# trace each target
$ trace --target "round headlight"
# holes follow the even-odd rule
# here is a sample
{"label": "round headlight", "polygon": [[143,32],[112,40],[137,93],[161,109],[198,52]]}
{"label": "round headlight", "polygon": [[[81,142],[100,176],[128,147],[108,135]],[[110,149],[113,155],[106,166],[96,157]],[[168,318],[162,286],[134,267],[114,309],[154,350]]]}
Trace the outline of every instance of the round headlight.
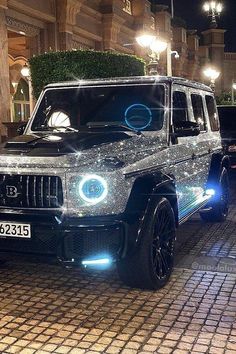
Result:
{"label": "round headlight", "polygon": [[86,176],[80,181],[79,186],[79,196],[86,202],[90,204],[96,204],[100,202],[105,199],[108,193],[108,188],[107,183],[104,178],[101,177],[96,175],[90,175]]}

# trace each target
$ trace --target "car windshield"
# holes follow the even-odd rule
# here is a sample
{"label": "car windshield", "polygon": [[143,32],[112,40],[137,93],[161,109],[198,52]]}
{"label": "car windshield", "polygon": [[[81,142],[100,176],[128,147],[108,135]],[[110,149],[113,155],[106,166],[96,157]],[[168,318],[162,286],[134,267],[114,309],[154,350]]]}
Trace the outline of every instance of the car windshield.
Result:
{"label": "car windshield", "polygon": [[231,132],[235,132],[236,130],[236,107],[232,107],[228,106],[229,107],[225,107],[221,106],[223,107],[218,107],[219,118],[220,120],[221,131]]}
{"label": "car windshield", "polygon": [[86,87],[49,89],[45,91],[31,127],[32,131],[43,131],[61,129],[65,131],[70,131],[84,129],[96,129],[104,127],[113,129],[119,127],[123,129],[141,131],[152,131],[161,130],[163,126],[165,104],[164,85],[144,85],[122,86],[114,86]]}

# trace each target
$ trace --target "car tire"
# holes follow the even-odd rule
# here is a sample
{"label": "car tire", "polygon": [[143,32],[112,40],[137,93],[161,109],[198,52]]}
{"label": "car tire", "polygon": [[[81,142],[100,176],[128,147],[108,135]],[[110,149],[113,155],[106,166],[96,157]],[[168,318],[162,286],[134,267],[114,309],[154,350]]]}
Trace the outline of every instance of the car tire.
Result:
{"label": "car tire", "polygon": [[174,250],[176,234],[175,231],[175,218],[173,210],[169,201],[165,198],[156,198],[150,202],[145,214],[139,234],[140,238],[135,250],[132,255],[128,255],[125,259],[119,261],[117,265],[119,275],[122,280],[127,286],[144,289],[155,290],[163,287],[168,281],[173,268],[174,258]]}
{"label": "car tire", "polygon": [[228,172],[226,168],[223,168],[218,185],[219,186],[218,191],[214,197],[213,196],[213,201],[209,203],[206,210],[200,211],[200,215],[203,221],[210,222],[222,222],[226,220],[228,214],[229,208],[229,179]]}

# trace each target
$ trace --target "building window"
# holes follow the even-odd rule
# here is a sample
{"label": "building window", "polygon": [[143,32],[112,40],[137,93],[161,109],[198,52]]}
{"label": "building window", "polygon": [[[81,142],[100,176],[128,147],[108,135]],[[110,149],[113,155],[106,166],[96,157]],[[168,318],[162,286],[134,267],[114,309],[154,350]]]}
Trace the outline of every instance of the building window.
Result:
{"label": "building window", "polygon": [[132,15],[132,9],[131,0],[123,0],[123,11],[124,11],[129,14]]}
{"label": "building window", "polygon": [[30,107],[29,90],[29,86],[27,82],[23,79],[21,79],[18,84],[16,92],[13,98],[13,121],[16,122],[25,121],[29,119],[30,115]]}

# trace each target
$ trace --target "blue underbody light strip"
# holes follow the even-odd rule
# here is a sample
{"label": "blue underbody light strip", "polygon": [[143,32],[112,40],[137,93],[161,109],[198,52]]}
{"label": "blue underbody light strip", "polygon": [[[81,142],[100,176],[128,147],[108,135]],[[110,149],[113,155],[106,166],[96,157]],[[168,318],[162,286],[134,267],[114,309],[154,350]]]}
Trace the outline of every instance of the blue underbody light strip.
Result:
{"label": "blue underbody light strip", "polygon": [[96,259],[86,260],[82,261],[82,265],[86,266],[91,265],[106,265],[111,263],[111,259],[107,258],[103,258],[101,259]]}

